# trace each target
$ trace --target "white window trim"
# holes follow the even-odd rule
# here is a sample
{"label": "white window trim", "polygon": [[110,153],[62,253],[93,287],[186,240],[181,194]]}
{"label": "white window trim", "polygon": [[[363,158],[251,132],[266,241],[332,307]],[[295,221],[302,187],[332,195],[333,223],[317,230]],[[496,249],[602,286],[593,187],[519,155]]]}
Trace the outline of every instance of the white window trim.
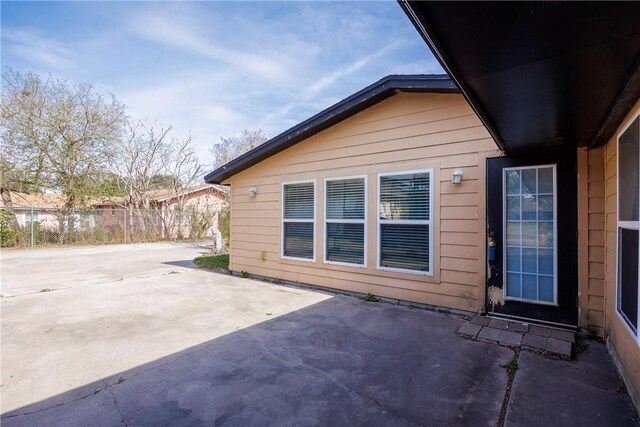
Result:
{"label": "white window trim", "polygon": [[[620,249],[619,244],[620,236],[619,232],[620,228],[636,230],[640,230],[640,217],[638,221],[620,221],[620,199],[619,195],[620,181],[619,140],[621,136],[634,122],[640,115],[640,110],[629,119],[616,135],[616,182],[617,186],[616,195],[616,261],[615,270],[616,274],[615,287],[615,311],[618,318],[627,331],[636,342],[637,345],[640,346],[640,293],[638,299],[638,314],[639,318],[636,325],[637,333],[630,327],[627,320],[619,310],[620,289],[619,274]],[[639,269],[640,267],[640,247],[638,251],[639,261]],[[638,277],[639,282],[638,286],[640,289],[640,271]]]}
{"label": "white window trim", "polygon": [[[433,268],[434,264],[433,258],[434,248],[433,249],[434,234],[433,219],[434,215],[433,202],[435,197],[433,192],[434,184],[434,168],[428,168],[426,169],[419,169],[395,172],[381,173],[377,173],[377,202],[376,211],[377,233],[377,245],[376,266],[377,270],[411,274],[425,276],[434,276]],[[380,213],[381,193],[380,189],[381,177],[410,174],[416,174],[419,173],[429,173],[429,220],[380,220]],[[381,224],[385,223],[401,224],[416,224],[429,226],[429,271],[422,271],[407,269],[381,266]]]}
{"label": "white window trim", "polygon": [[[541,305],[558,306],[558,251],[557,247],[558,243],[557,226],[557,164],[546,164],[544,165],[520,166],[503,168],[502,175],[502,231],[502,235],[503,239],[502,243],[503,253],[502,269],[503,273],[503,296],[504,300],[517,301]],[[554,273],[554,298],[553,302],[543,301],[525,298],[511,297],[507,296],[507,244],[506,227],[507,223],[506,200],[506,172],[510,170],[525,170],[546,168],[553,167],[553,223],[554,243],[553,247],[554,255],[553,263]],[[522,240],[522,228],[520,236]],[[538,258],[535,263],[539,263]]]}
{"label": "white window trim", "polygon": [[[327,264],[360,268],[367,268],[368,260],[368,184],[367,175],[355,175],[357,176],[337,177],[324,178],[324,207],[325,205],[324,220],[325,224],[324,229],[324,249],[323,262]],[[349,179],[364,179],[364,219],[343,219],[339,220],[333,219],[327,219],[327,182],[334,181],[347,180]],[[363,224],[364,244],[363,264],[348,263],[346,262],[331,261],[327,259],[328,245],[328,223],[355,224]]]}
{"label": "white window trim", "polygon": [[[281,259],[288,260],[308,262],[316,262],[316,221],[317,215],[316,211],[317,205],[317,190],[316,179],[310,180],[302,180],[282,182],[281,187],[281,254]],[[285,203],[284,188],[286,185],[297,184],[302,184],[306,183],[313,183],[313,219],[284,219],[285,212],[284,203]],[[300,223],[313,223],[313,255],[312,259],[287,256],[284,255],[284,241],[285,235],[284,224],[285,222]]]}

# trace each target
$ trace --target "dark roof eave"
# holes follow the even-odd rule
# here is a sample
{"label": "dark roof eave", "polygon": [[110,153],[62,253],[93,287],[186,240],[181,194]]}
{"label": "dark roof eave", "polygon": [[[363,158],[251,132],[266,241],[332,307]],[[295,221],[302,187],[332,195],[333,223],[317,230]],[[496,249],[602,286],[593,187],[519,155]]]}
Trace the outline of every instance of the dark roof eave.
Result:
{"label": "dark roof eave", "polygon": [[408,0],[396,0],[403,10],[420,35],[425,41],[440,64],[457,86],[471,107],[478,116],[486,128],[501,151],[505,151],[505,146],[498,132],[496,131],[478,99],[470,88],[465,84],[464,80],[460,78],[459,74],[456,70],[449,66],[450,62],[446,57],[439,44],[429,33],[426,28],[421,22],[426,18],[418,11],[414,10]]}
{"label": "dark roof eave", "polygon": [[[464,70],[456,60],[455,54],[442,47],[447,45],[447,37],[452,38],[461,37],[456,33],[448,36],[433,29],[433,23],[437,22],[438,16],[431,16],[421,6],[430,3],[417,0],[396,0],[416,29],[425,41],[445,71],[449,74],[502,151],[509,152],[515,152],[513,139],[504,134],[504,127],[500,122],[500,117],[495,111],[495,101],[486,98],[482,93],[475,90],[481,79],[477,76],[469,76],[468,81],[464,74]],[[583,133],[588,134],[574,142],[579,146],[584,145],[590,148],[605,144],[614,135],[616,130],[626,115],[640,97],[640,56],[636,51],[634,64],[630,66],[618,91],[612,98],[607,111],[603,115],[600,122],[596,122]],[[628,29],[618,32],[614,31],[609,33],[610,38],[620,40],[638,33],[636,24],[634,32]],[[545,144],[553,141],[549,139],[539,138],[537,144]],[[637,5],[633,13],[627,13],[630,20],[637,15]],[[472,2],[460,2],[457,4],[479,4]],[[544,13],[554,13],[550,7],[555,5],[548,4],[550,10]],[[478,25],[481,29],[486,24],[482,22]],[[483,75],[483,80],[488,80],[489,75]],[[505,56],[507,52],[501,51],[500,55]],[[473,49],[472,46],[464,45],[468,49]],[[573,93],[581,91],[573,89]],[[493,31],[487,33],[493,36]],[[491,113],[492,102],[494,107]],[[532,148],[526,147],[526,151]]]}
{"label": "dark roof eave", "polygon": [[459,89],[447,75],[390,75],[361,90],[293,127],[246,153],[206,175],[204,179],[208,183],[217,184],[273,155],[290,147],[391,96],[400,92],[459,93]]}

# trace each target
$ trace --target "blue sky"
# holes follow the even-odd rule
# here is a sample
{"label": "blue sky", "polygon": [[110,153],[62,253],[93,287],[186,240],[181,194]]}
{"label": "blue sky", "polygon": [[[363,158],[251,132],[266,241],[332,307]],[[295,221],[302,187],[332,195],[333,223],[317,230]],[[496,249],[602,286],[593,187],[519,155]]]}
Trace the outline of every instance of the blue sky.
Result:
{"label": "blue sky", "polygon": [[127,105],[130,117],[174,125],[174,137],[184,137],[190,132],[195,139],[202,162],[211,163],[209,148],[223,136],[237,135],[244,129],[255,130],[261,127],[270,138],[388,74],[443,73],[441,68],[395,1],[361,2],[9,2],[3,1],[1,7],[1,65],[21,71],[28,70],[92,84],[102,93],[112,93]]}

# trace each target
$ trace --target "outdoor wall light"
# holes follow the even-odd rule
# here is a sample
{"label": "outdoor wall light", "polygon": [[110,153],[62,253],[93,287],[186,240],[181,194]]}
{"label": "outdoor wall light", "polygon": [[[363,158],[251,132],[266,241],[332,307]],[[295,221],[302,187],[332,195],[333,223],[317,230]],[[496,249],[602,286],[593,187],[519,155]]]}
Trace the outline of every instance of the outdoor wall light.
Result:
{"label": "outdoor wall light", "polygon": [[460,184],[462,180],[463,175],[463,171],[460,169],[455,169],[452,175],[452,183],[455,184]]}
{"label": "outdoor wall light", "polygon": [[251,187],[249,190],[249,196],[251,197],[255,197],[257,193],[257,188],[255,187]]}

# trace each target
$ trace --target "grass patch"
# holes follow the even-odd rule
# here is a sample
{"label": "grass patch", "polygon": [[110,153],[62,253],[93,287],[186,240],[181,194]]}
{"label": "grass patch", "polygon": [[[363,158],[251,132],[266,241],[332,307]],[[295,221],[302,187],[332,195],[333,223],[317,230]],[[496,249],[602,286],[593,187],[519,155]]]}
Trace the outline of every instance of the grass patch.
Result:
{"label": "grass patch", "polygon": [[50,288],[42,288],[39,292],[43,293],[46,292],[50,292],[54,290]]}
{"label": "grass patch", "polygon": [[227,273],[229,272],[228,268],[229,264],[229,254],[212,254],[210,255],[203,255],[195,258],[193,262],[199,267]]}
{"label": "grass patch", "polygon": [[512,360],[506,364],[500,366],[505,369],[510,376],[515,375],[515,373],[518,369],[518,364],[516,360]]}
{"label": "grass patch", "polygon": [[368,294],[360,298],[366,302],[379,302],[379,300],[376,296],[371,293],[366,293]]}

